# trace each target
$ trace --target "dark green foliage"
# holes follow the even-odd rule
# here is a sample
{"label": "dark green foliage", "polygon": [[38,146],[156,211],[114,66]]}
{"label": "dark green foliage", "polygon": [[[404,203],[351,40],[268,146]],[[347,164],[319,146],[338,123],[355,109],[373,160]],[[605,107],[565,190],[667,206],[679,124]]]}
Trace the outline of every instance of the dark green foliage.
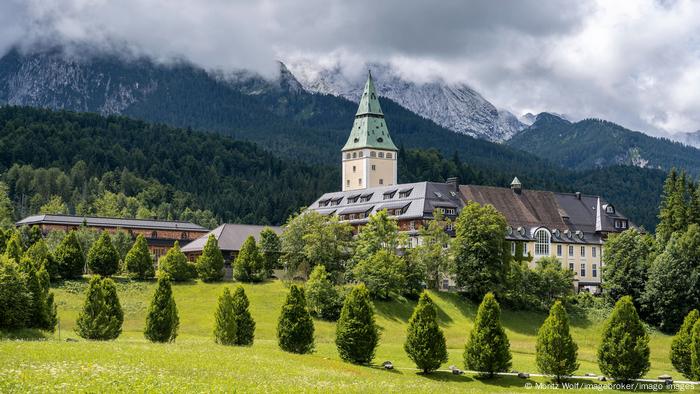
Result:
{"label": "dark green foliage", "polygon": [[[659,221],[656,231],[656,237],[661,249],[665,248],[672,235],[676,232],[685,231],[690,221],[687,216],[689,212],[688,208],[690,195],[688,188],[689,181],[686,175],[682,170],[679,174],[674,167],[669,173],[664,183],[658,215]],[[692,218],[694,222],[699,219]]]}
{"label": "dark green foliage", "polygon": [[319,318],[330,321],[334,321],[338,319],[343,304],[339,292],[335,286],[330,280],[324,265],[319,265],[314,268],[305,285],[305,292],[307,300],[307,304],[310,312]]}
{"label": "dark green foliage", "polygon": [[110,278],[103,278],[98,275],[94,275],[90,280],[82,310],[77,319],[75,331],[80,337],[91,340],[112,340],[117,338],[121,333],[124,316],[119,301],[115,284]]}
{"label": "dark green foliage", "polygon": [[262,281],[266,276],[266,272],[263,266],[263,261],[253,236],[249,236],[244,242],[233,264],[233,276],[236,280],[244,282],[253,282]]}
{"label": "dark green foliage", "polygon": [[227,286],[218,300],[217,310],[215,314],[215,322],[214,335],[216,343],[224,345],[233,345],[236,343],[237,335],[237,324],[233,308],[233,298]]}
{"label": "dark green foliage", "polygon": [[237,286],[233,294],[231,303],[233,312],[233,317],[235,321],[236,333],[234,344],[241,346],[251,346],[253,343],[256,324],[249,310],[249,301],[242,286]]}
{"label": "dark green foliage", "polygon": [[82,276],[85,265],[85,258],[80,244],[75,231],[70,231],[63,239],[55,251],[55,256],[59,271],[61,277],[65,279],[74,279]]}
{"label": "dark green foliage", "polygon": [[144,236],[139,233],[133,245],[126,255],[124,262],[124,266],[128,276],[138,279],[145,279],[153,277],[155,273],[153,258],[150,253],[147,243]]}
{"label": "dark green foliage", "polygon": [[379,340],[379,331],[375,321],[374,310],[369,291],[363,283],[354,288],[346,297],[337,323],[335,342],[341,359],[356,364],[369,364],[373,360]]}
{"label": "dark green foliage", "polygon": [[275,231],[268,227],[267,227],[262,230],[260,234],[259,249],[262,257],[264,270],[266,271],[268,276],[272,274],[272,270],[281,267],[280,263],[280,259],[282,248],[280,236]]}
{"label": "dark green foliage", "polygon": [[[410,272],[417,273],[422,270],[424,277],[419,280],[423,282],[427,281],[428,285],[431,289],[438,289],[440,280],[443,274],[449,271],[449,250],[443,246],[448,245],[451,239],[449,234],[445,230],[446,225],[451,223],[450,218],[445,218],[442,210],[434,210],[433,215],[433,219],[419,229],[421,243],[409,250],[410,254],[407,263]],[[415,283],[419,278],[407,278],[407,288],[415,288]],[[420,294],[419,289],[416,296]]]}
{"label": "dark green foliage", "polygon": [[223,279],[224,258],[219,248],[217,239],[212,234],[208,238],[201,255],[196,259],[196,267],[199,278],[206,282],[219,281]]}
{"label": "dark green foliage", "polygon": [[36,243],[42,239],[42,235],[41,231],[38,226],[34,225],[32,226],[22,225],[18,230],[20,238],[21,249],[24,251],[28,249]]}
{"label": "dark green foliage", "polygon": [[43,266],[37,267],[34,262],[25,257],[20,264],[20,268],[25,275],[26,280],[25,285],[31,296],[31,300],[29,316],[26,326],[32,328],[37,328],[53,332],[57,321],[57,309],[53,302],[53,294],[49,292],[50,283],[49,274]]}
{"label": "dark green foliage", "polygon": [[674,233],[663,252],[657,256],[650,268],[645,290],[642,301],[644,314],[648,322],[656,325],[663,331],[669,333],[676,332],[683,322],[683,318],[692,309],[700,305],[700,226],[693,224],[688,227],[687,231]]}
{"label": "dark green foliage", "polygon": [[649,336],[635,309],[632,298],[624,295],[615,305],[610,317],[604,325],[601,343],[597,352],[599,369],[607,376],[619,381],[625,382],[642,377],[649,370],[650,364],[649,357],[650,353],[649,344]]}
{"label": "dark green foliage", "polygon": [[608,303],[612,305],[624,295],[630,295],[637,306],[641,305],[641,300],[653,256],[655,245],[654,239],[650,235],[642,234],[635,229],[630,229],[618,234],[610,234],[605,244],[605,252],[603,256],[603,271],[602,284],[603,294]]}
{"label": "dark green foliage", "polygon": [[111,239],[108,232],[104,231],[90,249],[88,253],[87,262],[88,267],[91,272],[103,276],[110,276],[118,272],[119,268],[119,256],[117,251],[112,244]]}
{"label": "dark green foliage", "polygon": [[493,377],[494,373],[507,371],[511,365],[510,343],[500,322],[500,307],[493,294],[489,292],[484,297],[478,309],[474,325],[465,347],[464,360],[466,367],[471,370],[477,371],[489,377]]}
{"label": "dark green foliage", "polygon": [[670,356],[671,361],[675,369],[681,373],[688,379],[693,379],[694,375],[692,369],[692,362],[691,351],[693,327],[700,317],[700,314],[696,308],[686,315],[686,316],[682,325],[672,340]]}
{"label": "dark green foliage", "polygon": [[507,225],[504,217],[490,205],[481,206],[477,203],[469,202],[463,209],[456,221],[456,236],[452,242],[457,285],[463,288],[465,295],[472,300],[481,299],[488,292],[501,292],[504,287],[509,269],[510,255],[507,251],[508,245],[504,237]]}
{"label": "dark green foliage", "polygon": [[388,299],[394,296],[401,294],[405,288],[405,284],[406,264],[403,258],[399,256],[393,251],[381,249],[377,251],[367,259],[361,260],[354,268],[352,272],[354,279],[365,284],[372,297],[380,299]]}
{"label": "dark green foliage", "polygon": [[173,281],[188,281],[194,279],[194,273],[184,254],[181,250],[178,241],[176,241],[173,247],[168,250],[165,256],[160,258],[158,264],[158,270],[157,277],[167,277]]}
{"label": "dark green foliage", "polygon": [[550,308],[556,300],[565,298],[573,293],[573,286],[574,274],[571,270],[562,268],[562,264],[557,258],[548,256],[538,259],[532,276],[530,276],[533,282],[534,290],[534,295],[542,304],[543,308]]}
{"label": "dark green foliage", "polygon": [[694,380],[700,380],[700,318],[694,325],[692,330],[690,351],[691,355],[691,369]]}
{"label": "dark green foliage", "polygon": [[313,321],[307,309],[303,288],[291,284],[290,291],[282,308],[277,327],[277,332],[278,344],[281,349],[288,352],[303,354],[312,352],[314,348],[314,326]]}
{"label": "dark green foliage", "polygon": [[10,259],[12,259],[16,262],[19,263],[24,253],[21,241],[19,232],[14,231],[8,240],[6,241],[4,255]]}
{"label": "dark green foliage", "polygon": [[443,333],[438,324],[437,317],[437,309],[426,291],[421,294],[418,303],[409,321],[406,340],[404,344],[404,349],[410,358],[423,373],[428,373],[439,368],[441,364],[447,362],[448,356],[445,338]]}
{"label": "dark green foliage", "polygon": [[145,338],[153,342],[173,342],[177,336],[179,325],[179,320],[177,308],[172,292],[170,280],[166,278],[159,278],[155,292],[152,299],[147,313],[146,322],[144,333]]}
{"label": "dark green foliage", "polygon": [[538,331],[536,347],[536,360],[538,368],[541,373],[555,376],[557,382],[561,382],[563,377],[572,375],[579,367],[577,361],[578,347],[570,334],[568,316],[564,307],[560,301],[556,301],[551,308],[548,317]]}
{"label": "dark green foliage", "polygon": [[32,308],[32,294],[27,288],[27,276],[15,261],[4,256],[0,256],[0,312],[0,328],[7,329],[21,328],[25,327],[31,318]]}
{"label": "dark green foliage", "polygon": [[50,251],[45,241],[41,239],[29,248],[25,253],[25,257],[31,260],[37,268],[44,267],[48,273],[51,280],[59,279],[60,273],[58,264],[54,256]]}
{"label": "dark green foliage", "polygon": [[404,283],[402,291],[402,295],[408,299],[415,300],[419,299],[420,296],[426,286],[426,269],[422,261],[413,259],[409,256],[403,258],[404,268],[405,266],[404,275]]}

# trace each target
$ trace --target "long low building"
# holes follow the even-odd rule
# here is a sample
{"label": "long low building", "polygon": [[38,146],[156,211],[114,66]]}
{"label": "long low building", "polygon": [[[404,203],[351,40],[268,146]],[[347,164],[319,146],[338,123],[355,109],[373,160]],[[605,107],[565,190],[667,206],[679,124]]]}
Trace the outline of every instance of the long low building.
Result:
{"label": "long low building", "polygon": [[191,222],[142,219],[133,219],[102,217],[43,214],[26,217],[15,224],[19,226],[38,226],[44,234],[57,230],[66,231],[75,230],[83,226],[100,231],[107,231],[111,233],[124,230],[134,238],[138,235],[143,235],[147,242],[150,252],[155,256],[156,260],[163,255],[173,246],[176,240],[182,245],[186,245],[210,230]]}

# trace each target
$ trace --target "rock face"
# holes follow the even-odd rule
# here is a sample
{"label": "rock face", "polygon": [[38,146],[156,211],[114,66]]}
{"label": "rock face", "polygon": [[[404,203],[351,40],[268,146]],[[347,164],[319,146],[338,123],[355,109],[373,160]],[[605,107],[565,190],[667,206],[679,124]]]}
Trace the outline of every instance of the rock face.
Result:
{"label": "rock face", "polygon": [[[509,139],[527,126],[508,111],[500,110],[469,86],[465,84],[455,84],[438,81],[417,83],[406,80],[394,69],[384,64],[370,64],[366,67],[372,71],[380,95],[387,97],[415,113],[431,120],[440,125],[456,132],[496,142],[501,142]],[[310,62],[299,61],[286,64],[305,89],[315,92],[340,96],[358,102],[363,86],[362,81],[363,75],[354,78],[346,76],[339,67],[323,68]]]}

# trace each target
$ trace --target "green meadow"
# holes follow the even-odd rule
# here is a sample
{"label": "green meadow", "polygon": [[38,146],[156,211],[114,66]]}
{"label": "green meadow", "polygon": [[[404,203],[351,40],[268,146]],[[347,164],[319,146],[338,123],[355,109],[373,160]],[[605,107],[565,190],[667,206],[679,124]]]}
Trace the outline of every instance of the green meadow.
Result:
{"label": "green meadow", "polygon": [[[87,281],[67,281],[54,288],[59,309],[60,331],[48,336],[34,331],[0,332],[0,392],[154,392],[473,392],[528,392],[526,385],[549,382],[546,378],[521,379],[516,377],[500,377],[487,380],[468,374],[457,376],[445,371],[450,364],[464,369],[462,354],[465,341],[473,323],[477,306],[455,294],[431,293],[439,309],[439,318],[446,335],[450,358],[441,371],[428,375],[419,374],[403,351],[406,326],[415,303],[411,301],[376,302],[375,307],[382,336],[373,367],[356,366],[340,361],[334,345],[335,323],[315,320],[316,351],[308,355],[288,354],[278,349],[275,336],[276,322],[288,288],[280,281],[244,285],[257,326],[254,346],[245,348],[221,346],[214,343],[212,333],[217,299],[224,287],[238,285],[231,283],[206,284],[201,282],[174,285],[173,289],[180,316],[179,336],[173,344],[152,344],[145,340],[142,333],[148,304],[155,287],[153,282],[118,282],[118,290],[125,317],[122,336],[117,340],[109,342],[90,342],[78,338],[73,330],[83,299]],[[536,373],[534,349],[537,331],[546,316],[538,313],[503,310],[502,322],[510,339],[514,370]],[[572,333],[579,346],[580,375],[587,373],[599,374],[595,354],[605,315],[572,316]],[[669,360],[671,337],[654,331],[651,335],[651,367],[648,378],[668,373],[679,379]],[[397,368],[392,371],[383,370],[379,365],[389,359]],[[596,380],[577,382],[597,384]]]}

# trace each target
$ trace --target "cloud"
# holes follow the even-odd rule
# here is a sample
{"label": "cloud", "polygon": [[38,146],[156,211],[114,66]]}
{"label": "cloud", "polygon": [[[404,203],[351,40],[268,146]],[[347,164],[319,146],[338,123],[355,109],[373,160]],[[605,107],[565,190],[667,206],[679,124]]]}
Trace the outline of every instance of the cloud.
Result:
{"label": "cloud", "polygon": [[660,134],[700,129],[700,31],[700,3],[691,0],[622,2],[599,0],[584,2],[536,0],[509,2],[445,0],[440,2],[400,0],[374,1],[308,0],[304,1],[170,0],[8,0],[0,3],[0,53],[17,44],[28,48],[38,43],[87,44],[106,50],[125,50],[133,54],[151,56],[162,61],[182,57],[207,68],[249,68],[271,76],[277,59],[308,57],[325,64],[339,64],[346,73],[359,73],[366,62],[390,62],[407,78],[421,83],[438,77],[451,82],[467,82],[495,104],[517,113],[551,111],[567,114],[575,118],[594,117],[605,118],[639,130]]}

